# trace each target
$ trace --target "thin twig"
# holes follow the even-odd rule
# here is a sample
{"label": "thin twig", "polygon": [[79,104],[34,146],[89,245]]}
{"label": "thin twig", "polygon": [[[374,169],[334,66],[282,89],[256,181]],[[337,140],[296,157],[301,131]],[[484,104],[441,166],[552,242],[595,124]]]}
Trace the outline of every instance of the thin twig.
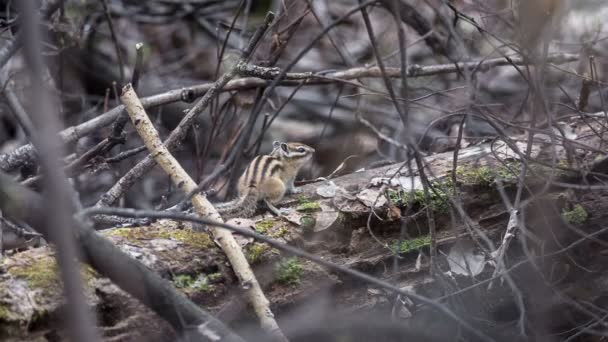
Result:
{"label": "thin twig", "polygon": [[124,71],[124,65],[123,60],[118,41],[109,9],[107,4],[107,0],[100,0],[102,4],[104,12],[104,15],[108,24],[111,36],[115,49],[116,56],[118,61],[118,65],[120,77],[120,82],[121,86],[123,85],[125,80]]}
{"label": "thin twig", "polygon": [[131,82],[134,89],[137,90],[138,88],[141,72],[142,74],[143,62],[143,50],[144,44],[140,42],[135,45],[136,53],[136,60],[135,65],[133,71]]}

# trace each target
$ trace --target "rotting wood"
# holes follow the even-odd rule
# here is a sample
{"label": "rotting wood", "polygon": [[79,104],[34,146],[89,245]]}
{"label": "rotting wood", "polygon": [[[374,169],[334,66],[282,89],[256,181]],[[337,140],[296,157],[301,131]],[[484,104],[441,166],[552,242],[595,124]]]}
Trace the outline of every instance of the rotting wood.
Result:
{"label": "rotting wood", "polygon": [[[368,272],[403,287],[409,286],[417,292],[432,297],[450,295],[440,283],[430,278],[423,262],[421,269],[415,269],[419,248],[425,249],[424,218],[412,220],[408,228],[411,244],[403,246],[399,272],[391,273],[393,254],[370,237],[365,227],[369,211],[363,199],[357,198],[355,188],[378,190],[379,186],[369,186],[372,179],[389,175],[401,165],[391,165],[332,179],[335,185],[353,193],[341,197],[323,198],[316,192],[324,183],[320,182],[303,186],[303,193],[285,200],[284,205],[292,208],[292,214],[283,220],[258,216],[251,223],[257,231],[297,244],[335,262]],[[573,254],[550,254],[541,261],[552,265],[554,271],[543,274],[574,299],[592,302],[604,296],[600,285],[605,282],[603,247],[593,239],[605,238],[606,234],[601,232],[608,213],[606,191],[576,194],[556,186],[530,206],[523,216],[528,227],[539,237],[551,241],[542,227],[550,227],[557,238],[550,249],[559,250],[571,245]],[[169,221],[155,222],[154,227],[122,228],[106,232],[122,249],[148,261],[151,268],[175,281],[179,279],[181,288],[190,298],[214,312],[221,311],[220,320],[241,320],[245,317],[240,303],[234,300],[230,288],[235,285],[235,277],[222,265],[226,262],[215,247],[203,249],[189,246],[181,234],[190,234],[186,226]],[[273,278],[274,263],[282,259],[272,250],[256,250],[259,245],[250,241],[241,241],[249,257],[256,253],[255,270],[275,311],[279,317],[296,303],[304,303],[331,288],[333,306],[352,312],[365,312],[391,306],[390,298],[383,292],[339,275],[333,275],[300,259],[302,270],[300,281],[284,284]],[[491,143],[463,149],[460,153],[459,187],[465,210],[494,243],[499,244],[509,216],[494,187],[492,176],[503,177],[508,193],[511,173],[517,174],[520,163],[512,157],[503,164],[493,164],[493,156],[488,153]],[[519,286],[531,304],[532,316],[557,312],[565,305],[556,294],[540,298],[537,294],[548,290],[535,280],[538,276],[529,263],[525,263],[518,244],[509,248],[509,267],[518,266],[511,272],[519,285],[528,284],[528,288]],[[513,300],[509,287],[501,286],[486,292],[487,285],[451,296],[450,300],[461,300],[479,316],[492,318]],[[454,243],[470,235],[460,223],[452,223],[447,214],[438,206],[439,255],[445,255]],[[387,246],[394,246],[399,236],[399,221],[389,218],[389,209],[386,205],[375,210],[384,221],[372,220],[371,229]],[[342,210],[331,224],[305,234],[294,222],[312,217],[316,222],[340,205]],[[451,169],[451,152],[426,158],[438,183]],[[112,293],[106,286],[96,290],[99,302],[91,301],[101,310],[118,301],[127,301],[128,295]],[[533,190],[546,179],[549,168],[536,165],[527,185]],[[47,248],[15,254],[4,259],[4,263],[27,263],[33,253],[49,254]],[[577,142],[594,147],[600,138],[586,133],[585,127],[579,127]],[[477,283],[466,277],[454,275],[448,280],[456,287],[452,292]],[[0,279],[4,289],[21,284],[28,279],[14,274]],[[22,333],[27,330],[24,317],[15,316],[11,326]],[[583,234],[600,233],[592,238],[575,233],[564,224],[560,217],[565,218]],[[424,312],[409,308],[414,315],[410,322],[426,322]],[[556,181],[574,180],[577,176],[562,171],[556,173]],[[44,310],[50,315],[58,310],[58,303],[51,298]],[[595,272],[585,272],[571,263],[568,258],[573,258]],[[476,282],[491,276],[493,268],[487,267]],[[43,327],[48,317],[41,315],[34,327]],[[137,306],[129,315],[147,315]],[[0,312],[10,311],[21,302],[14,302]],[[592,152],[584,157],[591,162],[596,156]],[[29,286],[39,289],[36,284],[28,284],[27,293],[34,293]],[[565,160],[565,151],[561,151],[559,161]],[[173,258],[175,250],[184,253]],[[582,287],[596,289],[592,291],[582,291]],[[535,145],[540,152],[544,143]],[[132,328],[136,323],[127,320]],[[3,295],[3,303],[10,301]],[[6,316],[0,318],[6,324]]]}

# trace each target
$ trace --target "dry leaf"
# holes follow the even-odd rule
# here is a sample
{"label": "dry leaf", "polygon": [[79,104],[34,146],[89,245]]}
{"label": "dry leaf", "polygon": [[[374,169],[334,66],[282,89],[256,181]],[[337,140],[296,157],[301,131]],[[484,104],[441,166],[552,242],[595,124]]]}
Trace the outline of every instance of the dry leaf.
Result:
{"label": "dry leaf", "polygon": [[452,246],[448,255],[448,263],[451,271],[456,274],[471,276],[476,276],[482,272],[486,264],[486,260],[485,255],[478,253],[475,244],[469,240],[461,240]]}
{"label": "dry leaf", "polygon": [[356,197],[364,204],[368,207],[380,207],[384,206],[387,202],[386,197],[377,189],[368,188],[358,193]]}
{"label": "dry leaf", "polygon": [[338,187],[333,181],[328,181],[327,183],[318,187],[317,186],[316,193],[320,196],[326,198],[331,198],[335,196],[337,191]]}
{"label": "dry leaf", "polygon": [[[232,218],[225,223],[236,226],[240,228],[246,229],[250,229],[255,230],[255,223],[253,220],[244,218]],[[243,247],[254,241],[254,239],[250,237],[246,237],[241,235],[237,233],[232,233],[235,239],[239,246]]]}

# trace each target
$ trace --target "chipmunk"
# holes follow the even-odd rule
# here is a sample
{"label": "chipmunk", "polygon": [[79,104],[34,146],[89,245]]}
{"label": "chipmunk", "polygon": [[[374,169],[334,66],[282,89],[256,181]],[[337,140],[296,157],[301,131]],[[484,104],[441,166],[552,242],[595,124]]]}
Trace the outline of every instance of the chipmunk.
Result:
{"label": "chipmunk", "polygon": [[280,201],[286,193],[298,193],[302,191],[295,188],[294,181],[297,174],[303,165],[311,159],[315,151],[312,147],[299,143],[292,142],[288,143],[274,141],[273,150],[269,155],[261,155],[254,158],[239,179],[238,184],[238,197],[231,201],[214,205],[221,215],[249,217],[255,212],[258,202],[263,201],[274,215],[281,216],[280,211],[273,205]]}

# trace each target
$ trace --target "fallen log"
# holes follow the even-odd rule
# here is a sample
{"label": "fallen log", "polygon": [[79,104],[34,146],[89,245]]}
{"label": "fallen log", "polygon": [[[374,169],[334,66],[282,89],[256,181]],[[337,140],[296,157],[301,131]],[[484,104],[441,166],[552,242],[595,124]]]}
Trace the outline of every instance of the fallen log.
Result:
{"label": "fallen log", "polygon": [[[579,124],[569,135],[537,133],[531,150],[526,153],[527,135],[505,142],[499,139],[459,150],[456,164],[453,151],[425,157],[428,196],[420,172],[400,163],[303,185],[301,194],[286,199],[281,205],[292,210],[281,219],[262,212],[252,219],[234,219],[228,222],[295,245],[336,264],[346,265],[447,305],[480,330],[495,339],[526,340],[526,334],[576,334],[568,329],[590,321],[599,323],[606,280],[605,264],[607,193],[598,182],[603,176],[596,165],[601,165],[601,137],[596,134],[598,127]],[[361,322],[386,334],[410,334],[420,340],[452,339],[459,329],[432,309],[346,275],[329,271],[303,258],[294,259],[252,239],[237,236],[276,314],[280,327],[291,341],[328,338],[337,332],[364,335]],[[190,224],[163,219],[148,226],[110,229],[102,232],[119,247],[174,284],[182,293],[245,336],[251,336],[255,319],[243,301],[235,275],[207,233],[199,232]],[[33,341],[39,335],[62,336],[54,322],[60,319],[62,302],[51,249],[42,247],[8,255],[3,259],[0,292],[0,337]],[[163,339],[172,337],[169,327],[154,314],[91,269],[83,268],[89,302],[97,311],[100,329],[107,340]],[[522,204],[516,212],[510,208],[519,190]],[[431,270],[429,249],[432,244],[438,249]],[[432,223],[436,228],[435,242],[428,232]],[[327,329],[327,320],[335,323]]]}

